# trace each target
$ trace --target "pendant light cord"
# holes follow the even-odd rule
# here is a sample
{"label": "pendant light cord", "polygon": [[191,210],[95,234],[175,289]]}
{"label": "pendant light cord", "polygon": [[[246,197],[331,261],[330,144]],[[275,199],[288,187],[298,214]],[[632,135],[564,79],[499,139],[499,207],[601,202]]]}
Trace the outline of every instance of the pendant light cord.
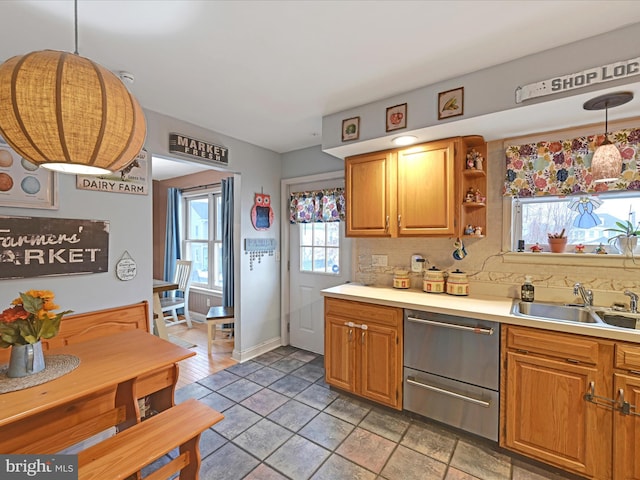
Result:
{"label": "pendant light cord", "polygon": [[75,41],[75,49],[74,54],[77,55],[79,54],[78,49],[78,4],[77,0],[74,0],[74,19]]}
{"label": "pendant light cord", "polygon": [[607,137],[608,131],[608,102],[605,102],[605,138]]}

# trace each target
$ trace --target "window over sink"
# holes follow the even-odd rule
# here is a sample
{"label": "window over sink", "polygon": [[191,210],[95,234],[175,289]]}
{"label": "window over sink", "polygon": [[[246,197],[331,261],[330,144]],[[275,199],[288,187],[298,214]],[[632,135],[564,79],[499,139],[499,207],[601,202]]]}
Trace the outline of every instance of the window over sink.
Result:
{"label": "window over sink", "polygon": [[[532,247],[537,244],[547,251],[548,235],[564,235],[568,238],[565,252],[597,253],[602,248],[607,254],[623,255],[614,239],[620,233],[608,230],[619,228],[619,224],[626,225],[628,221],[635,230],[639,230],[640,212],[640,191],[620,192],[603,193],[596,195],[587,194],[570,196],[547,196],[523,198],[505,198],[505,203],[511,219],[511,234],[505,249],[512,252],[532,252]],[[640,245],[633,250],[634,255],[640,256]]]}

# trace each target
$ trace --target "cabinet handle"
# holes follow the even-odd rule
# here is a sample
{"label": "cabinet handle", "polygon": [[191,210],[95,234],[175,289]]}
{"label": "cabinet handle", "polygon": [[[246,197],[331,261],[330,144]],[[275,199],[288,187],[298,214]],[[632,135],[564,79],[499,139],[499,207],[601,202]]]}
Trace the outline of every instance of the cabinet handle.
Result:
{"label": "cabinet handle", "polygon": [[361,336],[361,345],[364,345],[365,341],[365,336],[367,329],[368,331],[368,326],[365,324],[364,324],[360,326],[360,327],[362,331]]}
{"label": "cabinet handle", "polygon": [[398,215],[397,221],[398,225],[399,228],[401,225],[401,215]]}
{"label": "cabinet handle", "polygon": [[389,215],[386,216],[385,227],[385,232],[388,232],[389,230],[389,224],[390,218],[389,220]]}

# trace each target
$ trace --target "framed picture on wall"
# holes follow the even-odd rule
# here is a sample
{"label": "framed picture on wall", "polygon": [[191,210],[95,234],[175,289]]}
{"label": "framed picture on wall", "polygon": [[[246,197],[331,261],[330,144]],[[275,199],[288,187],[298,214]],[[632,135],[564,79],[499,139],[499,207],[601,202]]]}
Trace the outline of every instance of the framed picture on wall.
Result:
{"label": "framed picture on wall", "polygon": [[386,130],[387,132],[399,129],[406,128],[407,124],[407,103],[386,108]]}
{"label": "framed picture on wall", "polygon": [[439,93],[438,98],[438,118],[439,120],[455,116],[463,115],[464,90],[463,86],[462,87]]}
{"label": "framed picture on wall", "polygon": [[16,152],[0,137],[0,206],[42,209],[58,209],[57,182],[57,173],[43,168],[24,159]]}
{"label": "framed picture on wall", "polygon": [[360,116],[343,120],[342,125],[342,142],[356,140],[359,138],[360,126]]}

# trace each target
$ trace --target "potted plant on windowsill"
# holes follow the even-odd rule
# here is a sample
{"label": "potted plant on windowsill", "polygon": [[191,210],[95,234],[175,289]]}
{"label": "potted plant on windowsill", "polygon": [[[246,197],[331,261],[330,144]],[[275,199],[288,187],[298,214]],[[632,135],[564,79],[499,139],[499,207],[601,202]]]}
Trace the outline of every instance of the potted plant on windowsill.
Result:
{"label": "potted plant on windowsill", "polygon": [[640,221],[636,226],[630,221],[631,215],[630,211],[628,220],[615,222],[616,227],[614,228],[605,229],[604,231],[613,232],[618,234],[608,239],[608,243],[613,243],[620,253],[627,256],[633,256],[635,250],[637,246],[638,237],[640,234]]}

